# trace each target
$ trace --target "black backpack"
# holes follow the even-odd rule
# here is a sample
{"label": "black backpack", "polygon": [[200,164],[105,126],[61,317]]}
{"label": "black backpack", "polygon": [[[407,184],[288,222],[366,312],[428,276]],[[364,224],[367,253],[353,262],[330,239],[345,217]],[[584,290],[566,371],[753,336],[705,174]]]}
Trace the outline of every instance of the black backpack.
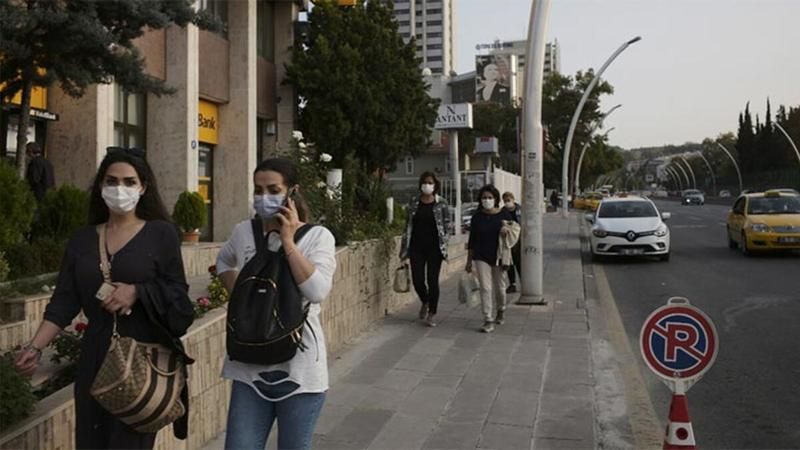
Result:
{"label": "black backpack", "polygon": [[[257,217],[251,221],[256,247],[256,253],[245,265],[239,273],[229,300],[227,320],[226,347],[230,360],[262,365],[278,364],[290,360],[295,356],[297,349],[303,351],[307,348],[302,341],[302,335],[308,312],[308,307],[304,308],[301,294],[291,272],[282,247],[276,253],[269,250],[261,219]],[[297,242],[314,226],[306,223],[297,230],[293,241]]]}

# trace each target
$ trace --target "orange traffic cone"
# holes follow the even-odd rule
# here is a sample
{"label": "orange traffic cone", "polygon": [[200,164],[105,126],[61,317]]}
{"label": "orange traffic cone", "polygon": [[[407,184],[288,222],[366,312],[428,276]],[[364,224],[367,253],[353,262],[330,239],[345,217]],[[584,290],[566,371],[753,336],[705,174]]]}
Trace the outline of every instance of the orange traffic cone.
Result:
{"label": "orange traffic cone", "polygon": [[670,409],[663,448],[665,450],[677,450],[696,449],[695,439],[688,411],[688,403],[685,395],[681,395],[673,394]]}

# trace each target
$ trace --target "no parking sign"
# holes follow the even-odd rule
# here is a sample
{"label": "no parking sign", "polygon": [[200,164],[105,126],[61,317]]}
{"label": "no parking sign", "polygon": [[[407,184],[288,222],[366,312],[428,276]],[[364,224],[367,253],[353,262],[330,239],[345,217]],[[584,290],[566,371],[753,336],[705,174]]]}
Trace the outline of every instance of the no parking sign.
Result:
{"label": "no parking sign", "polygon": [[718,339],[716,329],[710,318],[684,298],[674,297],[669,299],[667,305],[659,308],[652,313],[645,322],[640,333],[640,345],[644,361],[651,370],[665,381],[674,391],[677,389],[683,392],[706,373],[713,363],[718,353]]}

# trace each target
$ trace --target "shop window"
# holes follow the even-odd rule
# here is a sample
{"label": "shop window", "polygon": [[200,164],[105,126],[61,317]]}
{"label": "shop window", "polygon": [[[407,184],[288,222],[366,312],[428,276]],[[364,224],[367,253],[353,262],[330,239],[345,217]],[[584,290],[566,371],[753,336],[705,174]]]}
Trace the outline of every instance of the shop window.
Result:
{"label": "shop window", "polygon": [[257,49],[258,55],[273,63],[275,56],[274,25],[274,2],[263,0],[259,0],[257,4]]}
{"label": "shop window", "polygon": [[125,91],[119,85],[115,85],[115,104],[114,127],[114,145],[124,147],[133,147],[146,148],[146,95],[129,93]]}
{"label": "shop window", "polygon": [[199,9],[208,12],[219,19],[222,25],[222,29],[218,32],[224,37],[227,38],[228,24],[228,0],[199,0]]}

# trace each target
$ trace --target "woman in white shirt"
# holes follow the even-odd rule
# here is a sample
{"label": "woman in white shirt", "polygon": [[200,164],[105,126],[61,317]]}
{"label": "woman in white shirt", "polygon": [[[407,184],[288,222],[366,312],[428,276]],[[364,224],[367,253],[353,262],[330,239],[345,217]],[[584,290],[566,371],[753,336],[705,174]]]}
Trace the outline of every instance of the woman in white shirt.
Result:
{"label": "woman in white shirt", "polygon": [[[303,298],[304,306],[309,305],[308,321],[303,330],[303,341],[308,348],[299,352],[290,360],[276,365],[261,365],[244,363],[226,358],[222,376],[233,381],[225,445],[226,449],[264,449],[274,421],[278,421],[278,449],[310,449],[313,431],[328,389],[328,376],[325,339],[319,318],[320,304],[329,294],[336,265],[334,236],[323,226],[314,226],[295,244],[295,232],[308,220],[308,208],[298,192],[297,173],[293,163],[287,159],[276,158],[262,161],[254,172],[254,204],[257,214],[262,218],[269,249],[275,251],[282,246],[291,272]],[[256,253],[256,245],[250,220],[244,220],[235,227],[230,238],[217,256],[217,270],[227,291],[232,291],[238,272]]]}

